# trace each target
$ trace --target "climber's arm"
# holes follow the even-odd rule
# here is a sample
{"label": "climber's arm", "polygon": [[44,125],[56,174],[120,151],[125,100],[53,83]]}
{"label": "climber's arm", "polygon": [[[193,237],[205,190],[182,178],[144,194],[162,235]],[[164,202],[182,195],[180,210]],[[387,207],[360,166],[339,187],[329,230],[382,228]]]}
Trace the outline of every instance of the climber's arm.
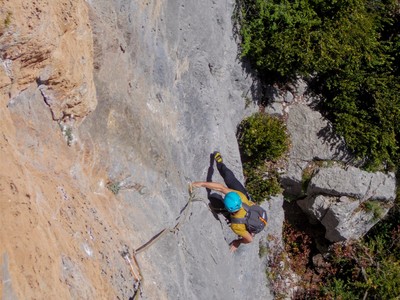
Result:
{"label": "climber's arm", "polygon": [[230,189],[224,185],[219,183],[213,182],[193,182],[192,185],[194,187],[202,187],[210,189],[221,193],[226,194],[234,190]]}
{"label": "climber's arm", "polygon": [[246,231],[247,232],[240,237],[240,238],[235,240],[230,243],[230,251],[233,252],[237,250],[237,249],[242,243],[245,244],[251,243],[253,240],[253,235]]}

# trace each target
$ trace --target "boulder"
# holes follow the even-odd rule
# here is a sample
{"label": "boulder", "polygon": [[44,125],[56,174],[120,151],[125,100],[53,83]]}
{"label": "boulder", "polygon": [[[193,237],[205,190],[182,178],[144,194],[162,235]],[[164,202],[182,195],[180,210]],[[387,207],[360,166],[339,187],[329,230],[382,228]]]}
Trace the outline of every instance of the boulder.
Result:
{"label": "boulder", "polygon": [[[372,173],[364,171],[354,167],[349,167],[345,169],[338,167],[332,167],[328,168],[321,168],[315,173],[310,182],[307,191],[307,197],[296,202],[307,215],[312,223],[320,222],[326,229],[326,238],[333,242],[362,237],[379,219],[385,215],[393,204],[396,194],[396,182],[394,174],[385,174],[381,172]],[[365,202],[369,202],[372,208],[368,208]]]}
{"label": "boulder", "polygon": [[349,156],[345,148],[343,140],[333,134],[329,122],[318,112],[306,105],[297,102],[289,106],[287,118],[287,128],[291,141],[291,147],[289,153],[287,172],[282,176],[281,181],[287,194],[295,196],[299,196],[302,192],[302,179],[303,171],[311,161],[318,160],[347,160]]}
{"label": "boulder", "polygon": [[[326,229],[326,238],[333,242],[354,238],[358,238],[364,235],[380,218],[384,216],[392,205],[395,198],[396,181],[393,173],[386,174],[381,172],[367,172],[353,166],[343,167],[352,158],[346,150],[344,141],[333,133],[332,126],[321,114],[310,107],[298,101],[288,106],[287,127],[291,140],[291,145],[286,173],[281,177],[281,183],[285,190],[285,194],[295,198],[304,197],[296,203],[309,217],[310,222],[314,224],[321,223]],[[293,95],[295,100],[305,97],[304,91],[307,89],[303,87]],[[304,186],[306,180],[310,180],[306,188]],[[372,208],[368,209],[367,201]]]}
{"label": "boulder", "polygon": [[393,200],[395,196],[396,182],[395,177],[393,173],[387,175],[381,172],[372,173],[364,171],[355,167],[350,166],[345,169],[338,167],[322,168],[318,170],[312,178],[307,190],[307,195],[326,194],[336,196],[344,195],[360,199],[367,199],[371,198],[386,201]]}
{"label": "boulder", "polygon": [[343,197],[338,198],[336,202],[330,203],[330,205],[321,221],[326,230],[325,238],[333,242],[343,241],[349,239],[356,239],[361,237],[379,220],[374,220],[373,214],[361,208],[358,200],[343,196]]}
{"label": "boulder", "polygon": [[323,218],[326,214],[331,204],[332,203],[336,201],[336,197],[328,197],[321,195],[319,195],[314,198],[315,197],[308,197],[302,200],[297,201],[297,203],[302,210],[309,216],[309,219],[312,224],[316,224],[323,219]]}

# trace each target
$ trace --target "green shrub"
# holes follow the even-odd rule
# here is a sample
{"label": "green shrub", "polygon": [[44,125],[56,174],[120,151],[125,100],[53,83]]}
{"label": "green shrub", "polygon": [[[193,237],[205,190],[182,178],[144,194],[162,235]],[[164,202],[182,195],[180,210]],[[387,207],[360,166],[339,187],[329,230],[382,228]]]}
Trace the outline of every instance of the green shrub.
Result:
{"label": "green shrub", "polygon": [[282,191],[279,182],[277,173],[273,165],[267,166],[266,161],[277,161],[284,155],[288,148],[288,139],[284,123],[280,119],[272,117],[262,113],[256,113],[242,121],[238,128],[238,141],[243,161],[243,169],[246,180],[246,187],[255,202],[260,203],[272,195],[276,195]]}
{"label": "green shrub", "polygon": [[242,9],[241,15],[242,55],[250,59],[250,60],[258,70],[265,71],[271,71],[283,76],[293,76],[309,69],[308,64],[312,64],[313,54],[309,49],[319,37],[314,28],[319,25],[321,21],[311,7],[307,1],[284,1],[244,0],[240,1]]}
{"label": "green shrub", "polygon": [[250,162],[254,165],[260,165],[265,160],[275,161],[282,157],[282,155],[288,150],[288,139],[284,122],[277,118],[269,116],[263,113],[257,113],[243,120],[238,127],[238,141],[242,156],[245,162]]}
{"label": "green shrub", "polygon": [[260,203],[268,198],[269,196],[276,195],[282,191],[282,189],[279,183],[277,174],[273,172],[270,174],[266,174],[266,170],[263,166],[259,167],[256,167],[252,164],[246,163],[243,165],[244,173],[246,180],[246,188],[250,194],[254,202]]}
{"label": "green shrub", "polygon": [[317,164],[314,162],[310,164],[305,168],[304,169],[302,173],[302,181],[301,179],[302,193],[305,194],[306,194],[307,190],[308,187],[311,181],[311,180],[316,168],[317,168]]}
{"label": "green shrub", "polygon": [[371,212],[373,215],[373,220],[379,220],[383,215],[383,210],[380,203],[376,201],[370,200],[365,202],[362,205],[367,212]]}
{"label": "green shrub", "polygon": [[307,75],[316,72],[324,72],[328,70],[340,70],[346,66],[356,70],[365,64],[369,66],[381,66],[387,57],[383,52],[384,45],[380,44],[380,33],[385,25],[390,23],[390,15],[393,10],[394,1],[381,1],[363,0],[341,1],[298,0],[289,1],[285,0],[239,0],[242,43],[242,56],[248,57],[255,67],[261,71],[274,71],[283,76]]}
{"label": "green shrub", "polygon": [[260,239],[259,244],[259,257],[262,258],[266,256],[268,252],[268,248]]}
{"label": "green shrub", "polygon": [[335,131],[345,139],[348,149],[365,162],[365,167],[371,170],[382,169],[394,170],[400,161],[400,79],[400,11],[398,1],[392,0],[383,1],[379,0],[326,1],[314,0],[238,0],[242,56],[247,58],[263,80],[271,83],[277,80],[287,80],[300,75],[308,77],[314,92],[322,96],[320,110],[332,121]]}
{"label": "green shrub", "polygon": [[[355,73],[351,70],[343,70],[336,78],[331,76],[326,78],[320,86],[326,100],[321,103],[321,107],[325,112],[326,116],[332,120],[335,131],[344,137],[348,148],[354,152],[357,156],[366,159],[366,167],[371,170],[376,170],[383,165],[392,171],[399,162],[400,130],[398,125],[400,121],[400,85],[393,76],[371,70],[365,70]],[[387,64],[387,70],[391,66]]]}

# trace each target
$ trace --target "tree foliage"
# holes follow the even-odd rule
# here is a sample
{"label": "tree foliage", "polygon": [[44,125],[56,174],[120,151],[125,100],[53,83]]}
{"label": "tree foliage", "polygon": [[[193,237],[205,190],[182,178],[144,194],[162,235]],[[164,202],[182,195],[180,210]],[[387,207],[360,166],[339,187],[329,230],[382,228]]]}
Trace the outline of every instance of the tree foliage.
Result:
{"label": "tree foliage", "polygon": [[[259,74],[260,78],[268,83],[291,80],[301,75],[308,80],[313,92],[321,96],[320,110],[331,121],[336,132],[343,136],[349,149],[366,163],[365,167],[371,169],[398,170],[399,177],[400,148],[400,2],[395,0],[238,0],[238,12],[240,27],[242,56],[248,59]],[[400,221],[399,209],[396,208],[391,218],[379,223],[365,238],[359,241],[335,244],[324,256],[324,266],[313,267],[311,246],[303,242],[301,253],[311,255],[298,255],[298,233],[286,229],[286,248],[293,264],[297,265],[302,282],[297,299],[397,299],[400,294]],[[262,130],[252,130],[248,123],[244,128],[249,133],[246,139],[238,139],[247,161],[258,160],[257,155],[269,148],[261,143],[264,138]],[[263,123],[252,121],[256,128]],[[267,154],[261,159],[272,159]],[[258,141],[254,134],[260,134]]]}
{"label": "tree foliage", "polygon": [[238,143],[245,161],[250,161],[255,164],[259,164],[265,160],[275,160],[280,158],[286,151],[288,147],[288,141],[285,124],[279,119],[263,113],[256,113],[242,121],[238,128]]}
{"label": "tree foliage", "polygon": [[309,78],[316,93],[321,94],[323,100],[320,107],[324,113],[332,122],[336,132],[344,137],[350,150],[367,162],[366,167],[373,169],[383,166],[393,168],[399,163],[400,131],[400,86],[399,82],[400,68],[400,11],[398,2],[394,0],[347,0],[343,1],[327,0],[239,0],[241,33],[242,39],[242,56],[247,57],[265,80],[290,79],[300,75]]}
{"label": "tree foliage", "polygon": [[267,160],[273,162],[279,160],[286,152],[288,148],[288,139],[285,125],[282,120],[263,113],[257,113],[241,121],[239,125],[237,135],[239,146],[243,160],[243,169],[246,180],[246,187],[255,202],[263,202],[268,196],[278,194],[281,190],[276,171],[266,163]]}

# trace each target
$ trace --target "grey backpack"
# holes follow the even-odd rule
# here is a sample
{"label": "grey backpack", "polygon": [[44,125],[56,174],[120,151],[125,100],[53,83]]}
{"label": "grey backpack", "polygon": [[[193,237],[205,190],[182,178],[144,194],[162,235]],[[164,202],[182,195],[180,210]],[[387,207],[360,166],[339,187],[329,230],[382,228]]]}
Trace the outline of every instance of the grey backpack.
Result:
{"label": "grey backpack", "polygon": [[244,203],[242,203],[244,210],[245,208],[246,214],[244,218],[231,218],[231,223],[240,224],[245,224],[246,226],[247,231],[248,231],[255,234],[261,232],[265,227],[267,223],[267,214],[265,210],[261,207],[257,205],[254,205],[250,206]]}

